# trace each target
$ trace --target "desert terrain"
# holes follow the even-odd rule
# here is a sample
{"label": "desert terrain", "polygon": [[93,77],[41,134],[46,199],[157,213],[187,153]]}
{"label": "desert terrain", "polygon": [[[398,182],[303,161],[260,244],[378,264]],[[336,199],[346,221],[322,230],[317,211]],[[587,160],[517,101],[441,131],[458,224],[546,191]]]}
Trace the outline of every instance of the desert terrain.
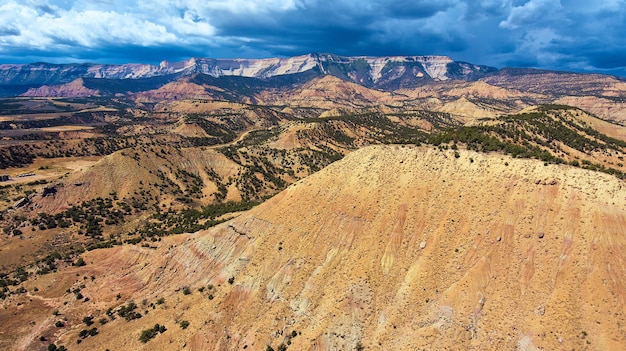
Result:
{"label": "desert terrain", "polygon": [[[278,348],[282,344],[301,350],[354,349],[431,349],[522,350],[621,349],[625,344],[624,250],[626,242],[622,234],[626,196],[621,181],[612,176],[567,166],[466,151],[442,151],[432,147],[378,146],[358,150],[314,175],[301,180],[259,206],[209,230],[166,238],[150,247],[125,246],[88,252],[81,256],[87,264],[28,280],[27,294],[8,298],[1,313],[4,331],[12,325],[25,331],[19,339],[3,339],[4,347],[37,349],[42,335],[74,349],[221,350]],[[158,323],[169,329],[144,344],[138,339],[141,333]],[[93,316],[99,334],[80,339],[84,316]],[[124,320],[118,310],[133,300],[142,318]],[[181,321],[188,321],[188,326],[181,330]],[[85,297],[77,300],[76,289]],[[60,319],[65,327],[53,326]]]}
{"label": "desert terrain", "polygon": [[9,176],[0,183],[0,349],[15,350],[287,350],[625,350],[625,189],[626,132],[623,115],[626,83],[621,78],[603,75],[489,67],[456,62],[446,57],[343,58],[331,55],[308,55],[291,59],[227,61],[195,59],[174,66],[96,66],[102,77],[80,76],[81,68],[70,65],[44,75],[46,65],[2,66],[0,77],[16,77],[7,69],[28,73],[28,85],[0,79],[1,91],[21,91],[20,96],[0,97],[0,174]]}

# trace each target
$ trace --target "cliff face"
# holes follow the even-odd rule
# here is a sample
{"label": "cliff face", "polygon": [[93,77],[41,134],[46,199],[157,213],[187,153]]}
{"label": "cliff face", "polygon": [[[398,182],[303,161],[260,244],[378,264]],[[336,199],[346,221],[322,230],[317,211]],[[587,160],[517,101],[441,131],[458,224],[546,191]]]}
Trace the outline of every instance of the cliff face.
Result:
{"label": "cliff face", "polygon": [[79,78],[118,79],[140,79],[163,76],[176,77],[201,73],[215,77],[228,76],[254,77],[263,79],[271,77],[315,71],[321,74],[329,74],[353,80],[358,83],[370,86],[384,86],[396,81],[398,86],[414,85],[423,80],[469,79],[475,76],[482,76],[495,70],[489,67],[456,62],[447,57],[435,56],[367,57],[344,57],[333,55],[310,54],[308,55],[286,58],[252,59],[225,59],[193,58],[187,61],[172,63],[164,61],[160,65],[134,64],[113,65],[91,64],[69,64],[59,65],[42,63],[30,64],[8,64],[0,65],[0,86],[29,85],[36,88],[43,85],[64,84]]}
{"label": "cliff face", "polygon": [[[77,350],[105,347],[110,349],[209,350],[259,350],[284,343],[294,350],[347,350],[362,346],[372,350],[458,349],[499,350],[573,349],[614,350],[626,348],[626,262],[626,239],[622,233],[626,223],[626,193],[620,181],[611,176],[570,167],[463,151],[455,152],[413,147],[384,146],[363,148],[294,185],[263,204],[233,220],[206,231],[162,239],[153,249],[126,246],[86,253],[87,266],[48,276],[35,284],[47,292],[46,280],[61,292],[79,276],[95,276],[95,280],[83,282],[82,293],[91,299],[87,304],[71,296],[47,296],[45,301],[78,325],[83,315],[92,314],[97,321],[106,309],[132,301],[147,301],[146,306],[162,297],[165,303],[149,310],[143,318],[129,322],[119,318],[98,327],[99,335],[75,345],[79,327],[60,335],[60,342]],[[141,332],[157,323],[169,329],[144,345],[138,339]],[[184,330],[175,325],[184,320],[191,322]]]}

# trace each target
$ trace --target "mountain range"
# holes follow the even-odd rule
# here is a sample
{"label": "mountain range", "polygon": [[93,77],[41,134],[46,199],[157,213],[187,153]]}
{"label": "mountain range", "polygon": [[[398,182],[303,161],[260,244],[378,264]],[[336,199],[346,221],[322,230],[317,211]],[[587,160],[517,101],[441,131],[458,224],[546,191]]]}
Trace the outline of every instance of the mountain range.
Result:
{"label": "mountain range", "polygon": [[251,104],[320,107],[346,112],[359,108],[381,105],[415,107],[473,117],[492,117],[502,113],[518,112],[527,107],[548,103],[564,104],[579,107],[608,120],[620,123],[626,119],[626,83],[623,78],[597,74],[585,74],[518,68],[496,68],[455,61],[446,56],[347,57],[327,54],[311,54],[288,58],[252,59],[217,59],[197,58],[175,63],[163,62],[159,65],[132,64],[116,65],[88,64],[0,64],[0,96],[51,97],[91,97],[122,98],[142,105],[181,99],[200,99],[221,100]]}
{"label": "mountain range", "polygon": [[151,78],[153,82],[169,82],[184,76],[201,74],[213,77],[233,76],[265,79],[273,77],[308,73],[308,76],[333,75],[369,87],[388,89],[420,85],[426,81],[456,79],[472,80],[498,70],[491,67],[455,61],[446,56],[403,56],[381,57],[345,57],[327,54],[310,54],[288,58],[250,59],[223,59],[195,58],[185,61],[172,63],[164,61],[159,65],[137,64],[110,65],[96,64],[50,64],[44,63],[0,65],[0,90],[6,95],[10,93],[22,93],[29,89],[49,85],[65,84],[80,78],[89,78],[119,80],[143,80]]}

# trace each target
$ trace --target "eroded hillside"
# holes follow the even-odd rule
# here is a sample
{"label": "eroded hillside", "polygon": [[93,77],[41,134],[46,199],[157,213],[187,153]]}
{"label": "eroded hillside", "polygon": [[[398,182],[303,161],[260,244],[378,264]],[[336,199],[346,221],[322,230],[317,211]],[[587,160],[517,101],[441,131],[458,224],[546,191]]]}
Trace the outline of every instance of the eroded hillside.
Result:
{"label": "eroded hillside", "polygon": [[[222,225],[193,234],[168,237],[147,247],[127,245],[83,253],[84,263],[25,282],[26,293],[8,297],[0,314],[3,347],[13,349],[43,349],[50,342],[73,349],[220,350],[282,348],[297,350],[372,349],[572,350],[615,350],[625,348],[625,259],[626,192],[622,181],[612,176],[583,169],[499,155],[408,146],[377,146],[360,149],[321,171],[294,184],[265,203]],[[95,324],[87,326],[84,317],[91,317]]]}

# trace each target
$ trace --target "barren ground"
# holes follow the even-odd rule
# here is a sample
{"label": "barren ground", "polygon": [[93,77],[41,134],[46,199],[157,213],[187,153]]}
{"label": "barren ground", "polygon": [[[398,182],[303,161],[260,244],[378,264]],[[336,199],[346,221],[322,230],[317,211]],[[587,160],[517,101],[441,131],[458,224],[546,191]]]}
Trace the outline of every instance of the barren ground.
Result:
{"label": "barren ground", "polygon": [[[361,345],[368,350],[464,349],[469,350],[618,350],[626,348],[626,261],[626,236],[626,192],[621,181],[611,176],[571,167],[461,151],[457,159],[453,152],[419,147],[381,146],[364,148],[301,181],[256,208],[210,230],[167,238],[150,248],[127,246],[92,251],[84,255],[87,266],[70,268],[29,281],[29,296],[11,296],[0,311],[0,329],[5,332],[1,347],[16,349],[45,349],[39,337],[43,335],[74,350],[110,349],[181,350],[260,350],[289,341],[291,350],[349,350]],[[99,334],[76,344],[84,315],[107,319],[104,311],[135,300],[143,317],[129,322],[120,317],[98,326]],[[169,329],[143,345],[138,339],[142,331],[158,323]],[[87,302],[80,301],[64,290],[80,286]],[[67,320],[64,328],[53,327],[58,319]],[[186,330],[176,324],[184,320],[191,322]],[[19,337],[6,334],[8,330],[20,330]],[[190,294],[183,294],[184,286],[190,287]]]}

